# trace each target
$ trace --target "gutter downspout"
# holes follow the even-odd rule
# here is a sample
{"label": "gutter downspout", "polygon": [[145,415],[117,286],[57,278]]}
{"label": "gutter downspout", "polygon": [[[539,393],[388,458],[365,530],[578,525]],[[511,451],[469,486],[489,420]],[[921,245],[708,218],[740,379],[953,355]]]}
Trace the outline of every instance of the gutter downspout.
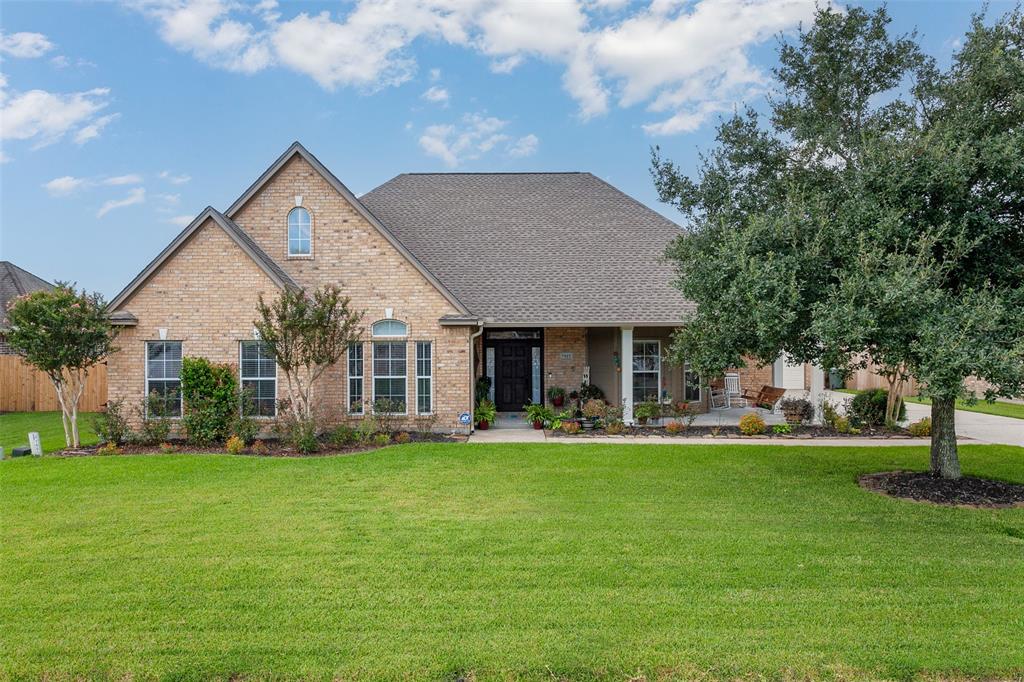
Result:
{"label": "gutter downspout", "polygon": [[471,420],[469,428],[470,435],[475,431],[475,423],[472,417],[475,406],[475,340],[483,334],[484,330],[484,322],[478,321],[478,330],[470,335],[469,340],[469,372],[470,390],[469,394],[470,400],[470,410]]}

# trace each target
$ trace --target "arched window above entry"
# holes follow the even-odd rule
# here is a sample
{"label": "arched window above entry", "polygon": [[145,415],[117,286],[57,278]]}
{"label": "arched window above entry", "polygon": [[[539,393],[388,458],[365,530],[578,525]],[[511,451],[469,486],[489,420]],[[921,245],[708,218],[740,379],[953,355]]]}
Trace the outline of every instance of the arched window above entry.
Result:
{"label": "arched window above entry", "polygon": [[288,256],[311,256],[311,216],[305,208],[297,207],[288,212]]}
{"label": "arched window above entry", "polygon": [[407,324],[398,320],[388,319],[377,321],[372,326],[372,335],[375,337],[402,337],[407,336]]}

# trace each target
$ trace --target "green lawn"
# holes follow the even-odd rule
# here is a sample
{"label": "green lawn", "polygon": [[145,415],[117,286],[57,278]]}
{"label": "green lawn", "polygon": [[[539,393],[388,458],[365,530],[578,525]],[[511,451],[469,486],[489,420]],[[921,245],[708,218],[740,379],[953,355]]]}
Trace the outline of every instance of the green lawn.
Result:
{"label": "green lawn", "polygon": [[[957,400],[956,405],[956,410],[963,410],[999,416],[1024,419],[1024,404],[1012,403],[1003,401],[987,402],[981,399],[972,405],[963,400]],[[930,405],[929,398],[907,397],[905,401],[921,404]]]}
{"label": "green lawn", "polygon": [[[29,444],[27,434],[32,431],[39,431],[43,452],[50,452],[65,448],[66,442],[59,410],[52,412],[21,412],[0,414],[0,443],[9,457],[12,447]],[[92,428],[93,413],[80,413],[78,419],[80,441],[84,446],[98,442]]]}
{"label": "green lawn", "polygon": [[[932,676],[1010,677],[1024,674],[1024,509],[980,510],[938,507],[889,499],[862,490],[854,483],[858,473],[927,466],[925,447],[849,448],[750,446],[428,444],[394,447],[353,456],[300,459],[181,455],[22,459],[0,463],[2,541],[0,545],[0,678],[239,679],[452,679],[471,672],[478,679],[544,679],[709,678],[868,679]],[[961,447],[965,472],[1024,482],[1024,449],[1000,446]]]}
{"label": "green lawn", "polygon": [[[956,400],[956,409],[1012,418],[1024,419],[1024,404],[1001,401],[988,402],[981,399],[973,404],[963,400]],[[913,396],[907,396],[904,401],[919,404],[930,405],[930,399]],[[850,389],[836,389],[842,392],[856,395],[861,391]]]}

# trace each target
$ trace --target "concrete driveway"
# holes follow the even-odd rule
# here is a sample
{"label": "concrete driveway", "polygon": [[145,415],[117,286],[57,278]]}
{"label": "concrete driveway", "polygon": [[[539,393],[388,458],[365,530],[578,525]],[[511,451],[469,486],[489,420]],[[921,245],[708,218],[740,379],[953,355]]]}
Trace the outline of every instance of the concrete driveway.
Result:
{"label": "concrete driveway", "polygon": [[[961,410],[956,410],[956,431],[958,438],[968,438],[979,442],[1005,444],[1020,446],[1024,446],[1024,420]],[[930,416],[930,406],[906,402],[907,417],[909,421],[913,421]]]}

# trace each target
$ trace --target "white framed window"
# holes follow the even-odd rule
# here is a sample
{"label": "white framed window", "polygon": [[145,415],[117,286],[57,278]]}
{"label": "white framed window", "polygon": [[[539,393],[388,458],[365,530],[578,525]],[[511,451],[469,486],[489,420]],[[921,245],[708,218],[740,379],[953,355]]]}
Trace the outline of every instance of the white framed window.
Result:
{"label": "white framed window", "polygon": [[276,362],[267,345],[261,341],[240,341],[240,380],[245,399],[249,401],[250,409],[247,413],[260,417],[272,417],[276,415],[277,393],[277,369]]}
{"label": "white framed window", "polygon": [[374,323],[371,328],[373,337],[405,337],[408,333],[408,325],[400,320],[390,319],[385,319]]}
{"label": "white framed window", "polygon": [[633,341],[633,398],[634,404],[650,400],[660,400],[661,384],[661,364],[660,341],[641,341]]}
{"label": "white framed window", "polygon": [[417,341],[416,346],[416,375],[417,409],[418,414],[432,414],[432,341]]}
{"label": "white framed window", "polygon": [[288,213],[288,256],[311,256],[311,215],[304,207],[295,207]]}
{"label": "white framed window", "polygon": [[702,392],[700,378],[698,374],[692,370],[689,363],[684,363],[683,392],[683,399],[687,401],[700,402],[702,397]]}
{"label": "white framed window", "polygon": [[394,414],[407,414],[407,345],[405,341],[374,341],[373,346],[373,401],[375,405],[378,400],[391,400],[395,405]]}
{"label": "white framed window", "polygon": [[182,341],[146,341],[146,411],[148,416],[171,417],[182,417],[182,403],[180,383],[180,376],[182,357]]}
{"label": "white framed window", "polygon": [[362,414],[364,410],[363,404],[364,398],[364,367],[363,344],[359,342],[349,343],[348,350],[348,409],[350,414]]}

